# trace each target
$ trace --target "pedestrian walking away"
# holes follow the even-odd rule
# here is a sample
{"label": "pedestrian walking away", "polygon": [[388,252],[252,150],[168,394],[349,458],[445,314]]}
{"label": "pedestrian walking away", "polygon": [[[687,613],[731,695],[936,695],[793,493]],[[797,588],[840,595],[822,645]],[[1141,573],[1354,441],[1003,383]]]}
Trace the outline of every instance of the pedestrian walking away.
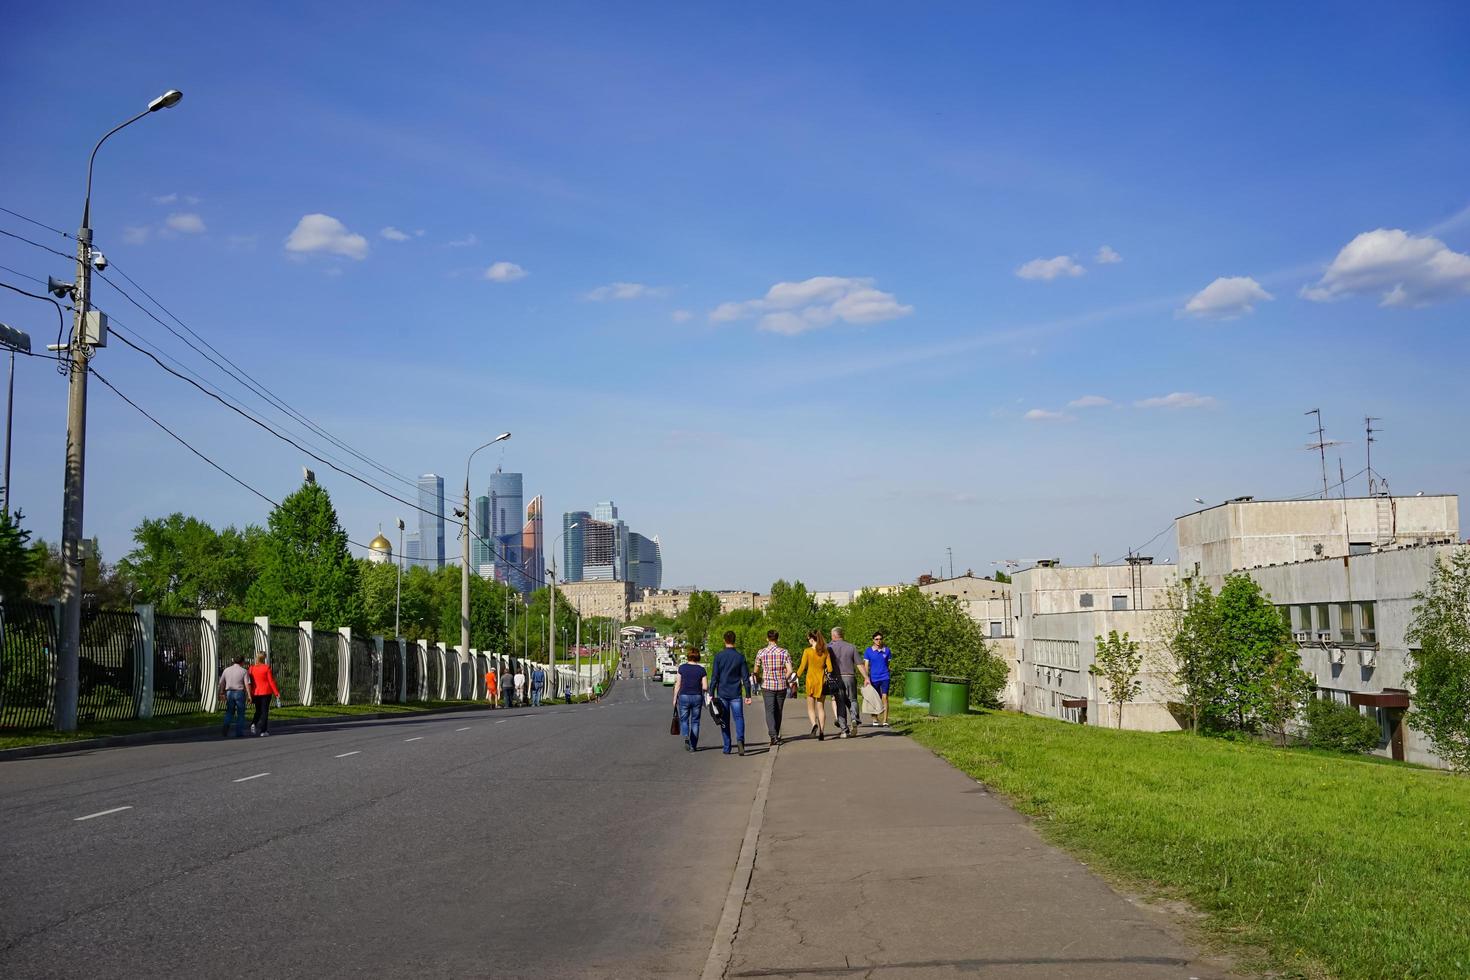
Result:
{"label": "pedestrian walking away", "polygon": [[840,738],[848,738],[860,724],[857,680],[859,655],[855,646],[845,640],[842,628],[832,628],[832,637],[829,647],[834,672],[839,682],[839,689],[835,699]]}
{"label": "pedestrian walking away", "polygon": [[522,664],[517,666],[513,679],[514,687],[514,693],[513,704],[524,704],[524,695],[526,684],[526,675],[524,672],[524,665]]}
{"label": "pedestrian walking away", "polygon": [[755,675],[761,686],[770,746],[781,744],[781,727],[785,702],[789,692],[789,685],[794,677],[792,662],[788,651],[778,645],[779,635],[777,630],[772,629],[767,632],[768,645],[758,652],[756,658]]}
{"label": "pedestrian walking away", "polygon": [[735,646],[736,635],[732,630],[723,634],[724,649],[715,657],[712,665],[714,698],[721,704],[722,712],[720,724],[724,754],[730,755],[732,728],[738,755],[745,756],[745,724],[743,707],[751,703],[751,685],[745,657]]}
{"label": "pedestrian walking away", "polygon": [[812,725],[811,733],[821,740],[825,740],[825,691],[826,681],[832,670],[832,661],[825,641],[820,631],[812,631],[808,633],[809,646],[804,650],[797,672],[805,687],[807,716]]}
{"label": "pedestrian walking away", "polygon": [[254,706],[254,713],[251,725],[251,731],[259,736],[268,736],[268,718],[273,698],[278,700],[281,693],[274,677],[265,652],[257,652],[256,661],[249,669],[251,693]]}
{"label": "pedestrian walking away", "polygon": [[244,665],[244,656],[236,656],[233,662],[222,671],[218,684],[218,693],[223,698],[225,714],[221,737],[228,737],[232,716],[235,723],[235,737],[243,737],[245,732],[245,708],[249,683],[249,674]]}
{"label": "pedestrian walking away", "polygon": [[705,669],[700,663],[699,649],[691,646],[687,652],[687,662],[679,666],[674,687],[674,704],[679,716],[680,734],[684,738],[687,751],[698,752],[699,723],[704,706],[708,697],[709,678]]}
{"label": "pedestrian walking away", "polygon": [[497,705],[498,695],[498,686],[497,673],[493,667],[486,671],[485,678],[486,699],[490,708],[494,709]]}
{"label": "pedestrian walking away", "polygon": [[531,700],[532,706],[540,706],[542,702],[542,698],[546,677],[545,673],[540,665],[536,665],[533,670],[531,676]]}
{"label": "pedestrian walking away", "polygon": [[881,712],[874,716],[873,727],[888,727],[891,650],[885,645],[883,633],[874,633],[871,643],[863,652],[863,672],[866,680],[875,690],[880,698]]}

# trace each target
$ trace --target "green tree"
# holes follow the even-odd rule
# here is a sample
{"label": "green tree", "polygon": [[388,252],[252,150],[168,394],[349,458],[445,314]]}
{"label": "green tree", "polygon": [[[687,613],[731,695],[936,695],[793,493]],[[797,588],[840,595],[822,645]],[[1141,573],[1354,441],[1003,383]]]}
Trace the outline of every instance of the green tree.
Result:
{"label": "green tree", "polygon": [[154,604],[161,614],[192,615],[203,609],[220,609],[227,618],[245,618],[245,597],[256,572],[254,551],[263,533],[253,526],[242,532],[230,526],[218,532],[207,523],[178,512],[159,519],[146,518],[133,530],[135,547],[118,564],[118,572],[132,582],[136,602]]}
{"label": "green tree", "polygon": [[1380,729],[1376,720],[1364,715],[1356,708],[1324,698],[1312,698],[1307,703],[1305,714],[1307,726],[1307,740],[1312,746],[1346,752],[1360,753],[1370,751],[1378,745],[1380,740]]}
{"label": "green tree", "polygon": [[32,533],[22,526],[23,514],[18,510],[13,513],[0,511],[0,599],[17,600],[25,597],[28,579],[32,572],[36,555],[28,545]]}
{"label": "green tree", "polygon": [[258,550],[260,569],[247,594],[247,604],[256,613],[284,623],[311,621],[320,629],[334,629],[346,626],[362,629],[364,624],[358,565],[349,552],[346,532],[342,529],[327,491],[321,485],[309,481],[284,499],[269,517],[267,530]]}
{"label": "green tree", "polygon": [[[93,538],[82,541],[83,558],[82,599],[84,605],[92,608],[123,609],[130,607],[134,600],[131,582],[103,560],[97,540]],[[39,539],[30,545],[31,561],[26,586],[27,595],[34,601],[45,602],[58,599],[60,595],[62,562],[59,546]]]}
{"label": "green tree", "polygon": [[677,628],[682,631],[688,644],[697,645],[707,636],[710,624],[720,613],[720,603],[717,594],[707,591],[695,591],[690,594],[686,608],[677,621]]}
{"label": "green tree", "polygon": [[1216,687],[1220,672],[1216,660],[1220,646],[1217,635],[1218,623],[1214,592],[1207,586],[1196,587],[1186,582],[1175,585],[1167,591],[1164,604],[1153,623],[1160,645],[1168,658],[1170,678],[1180,698],[1180,704],[1189,717],[1191,732],[1198,733],[1202,719],[1208,715],[1211,707],[1219,697]]}
{"label": "green tree", "polygon": [[1100,635],[1095,637],[1096,645],[1095,661],[1089,669],[1092,674],[1106,682],[1110,701],[1117,706],[1117,727],[1121,730],[1124,705],[1135,700],[1141,691],[1142,685],[1139,679],[1142,661],[1138,643],[1130,639],[1126,630],[1121,636],[1113,629],[1105,639]]}
{"label": "green tree", "polygon": [[993,580],[998,583],[1011,583],[1012,579],[1010,575],[1001,570],[997,569],[993,576]]}
{"label": "green tree", "polygon": [[845,634],[861,649],[875,632],[882,632],[893,653],[892,669],[899,678],[909,667],[926,667],[941,675],[968,678],[972,704],[996,706],[1009,674],[1006,663],[989,652],[981,626],[969,617],[957,597],[928,595],[912,584],[892,593],[863,592],[846,609]]}
{"label": "green tree", "polygon": [[800,579],[790,584],[783,579],[773,583],[770,590],[770,597],[765,614],[768,629],[776,629],[780,635],[780,644],[792,652],[795,659],[799,660],[800,652],[805,646],[807,632],[820,627],[817,604]]}
{"label": "green tree", "polygon": [[1470,549],[1461,546],[1446,559],[1438,559],[1426,589],[1418,593],[1408,634],[1410,667],[1405,676],[1414,692],[1408,723],[1427,738],[1435,753],[1456,771],[1470,771]]}
{"label": "green tree", "polygon": [[[506,610],[506,594],[510,589],[501,583],[489,581],[477,575],[470,575],[470,644],[473,649],[504,651],[508,633]],[[446,568],[443,572],[453,572],[442,578],[453,578],[453,595],[440,605],[440,634],[452,647],[460,642],[462,603],[460,570]]]}
{"label": "green tree", "polygon": [[1245,574],[1228,575],[1217,597],[1216,610],[1218,614],[1216,668],[1212,706],[1216,721],[1240,731],[1254,731],[1263,726],[1284,733],[1286,723],[1299,712],[1313,681],[1299,666],[1299,656],[1288,626],[1255,581]]}

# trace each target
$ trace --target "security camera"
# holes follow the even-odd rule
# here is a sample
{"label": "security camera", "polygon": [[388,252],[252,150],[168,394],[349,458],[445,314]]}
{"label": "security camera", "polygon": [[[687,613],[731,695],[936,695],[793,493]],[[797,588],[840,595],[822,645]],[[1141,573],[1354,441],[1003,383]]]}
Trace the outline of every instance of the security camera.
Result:
{"label": "security camera", "polygon": [[108,260],[104,254],[100,252],[95,252],[92,258],[92,262],[95,269],[100,272],[105,271],[109,264]]}

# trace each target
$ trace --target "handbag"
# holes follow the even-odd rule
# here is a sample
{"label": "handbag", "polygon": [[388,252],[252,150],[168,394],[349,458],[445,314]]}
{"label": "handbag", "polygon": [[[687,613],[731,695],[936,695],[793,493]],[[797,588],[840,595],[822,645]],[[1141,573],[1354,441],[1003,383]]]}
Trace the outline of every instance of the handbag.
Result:
{"label": "handbag", "polygon": [[711,716],[717,725],[723,727],[726,723],[726,715],[722,704],[719,698],[711,698],[708,705]]}
{"label": "handbag", "polygon": [[822,687],[822,693],[826,696],[837,696],[840,690],[840,684],[836,675],[829,670],[824,675]]}
{"label": "handbag", "polygon": [[675,706],[670,725],[670,735],[681,736],[680,723],[677,706]]}

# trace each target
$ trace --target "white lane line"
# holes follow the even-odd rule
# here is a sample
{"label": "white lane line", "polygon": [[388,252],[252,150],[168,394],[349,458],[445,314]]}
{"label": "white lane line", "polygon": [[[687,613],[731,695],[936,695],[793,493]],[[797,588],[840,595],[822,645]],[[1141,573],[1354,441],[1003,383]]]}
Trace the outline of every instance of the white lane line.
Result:
{"label": "white lane line", "polygon": [[233,780],[234,783],[239,783],[264,777],[270,775],[269,771]]}
{"label": "white lane line", "polygon": [[420,740],[425,737],[421,736],[417,736],[415,737],[408,738],[403,741],[410,742]]}
{"label": "white lane line", "polygon": [[496,724],[501,724],[505,723],[508,719],[502,719],[494,722]]}
{"label": "white lane line", "polygon": [[461,732],[470,730],[469,726],[456,729],[456,732]]}
{"label": "white lane line", "polygon": [[335,758],[341,759],[358,754],[360,754],[361,749],[343,753],[335,756]]}
{"label": "white lane line", "polygon": [[84,821],[132,809],[132,806],[122,806],[74,818],[74,821]]}

